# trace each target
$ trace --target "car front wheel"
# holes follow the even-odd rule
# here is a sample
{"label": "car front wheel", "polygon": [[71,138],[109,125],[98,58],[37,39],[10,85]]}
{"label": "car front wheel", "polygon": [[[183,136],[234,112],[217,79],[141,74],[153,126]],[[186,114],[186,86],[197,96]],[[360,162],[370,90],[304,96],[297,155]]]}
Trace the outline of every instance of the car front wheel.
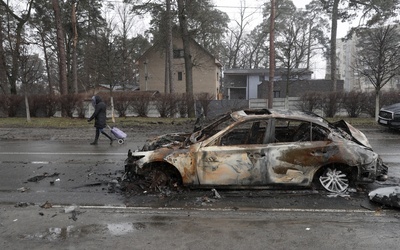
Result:
{"label": "car front wheel", "polygon": [[324,189],[325,189],[330,192],[337,193],[342,193],[346,191],[348,189],[349,185],[349,178],[347,174],[341,170],[336,168],[327,168],[322,174],[319,178],[320,183]]}
{"label": "car front wheel", "polygon": [[148,176],[149,184],[149,188],[153,190],[154,190],[161,187],[167,186],[169,179],[169,177],[165,171],[160,170],[156,169],[152,169],[149,174]]}

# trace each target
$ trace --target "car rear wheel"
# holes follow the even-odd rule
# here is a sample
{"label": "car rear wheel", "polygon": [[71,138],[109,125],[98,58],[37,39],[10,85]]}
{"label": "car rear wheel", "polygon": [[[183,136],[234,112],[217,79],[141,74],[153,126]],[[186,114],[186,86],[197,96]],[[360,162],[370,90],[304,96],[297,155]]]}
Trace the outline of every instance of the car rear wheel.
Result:
{"label": "car rear wheel", "polygon": [[349,179],[348,174],[347,174],[343,171],[337,168],[327,168],[321,175],[319,178],[320,183],[324,189],[325,189],[330,192],[337,193],[342,193],[346,191],[348,189],[349,185]]}

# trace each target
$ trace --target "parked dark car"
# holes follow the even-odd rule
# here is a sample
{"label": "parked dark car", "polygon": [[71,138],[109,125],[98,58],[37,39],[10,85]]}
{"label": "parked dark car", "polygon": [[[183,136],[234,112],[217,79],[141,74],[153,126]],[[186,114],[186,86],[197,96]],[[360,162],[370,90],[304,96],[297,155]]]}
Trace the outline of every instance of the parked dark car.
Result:
{"label": "parked dark car", "polygon": [[387,179],[387,168],[377,153],[373,152],[369,143],[364,134],[343,120],[335,123],[331,123],[313,113],[307,113],[298,111],[258,109],[237,111],[224,115],[211,124],[192,133],[183,133],[167,134],[148,140],[140,151],[134,152],[129,151],[125,164],[125,171],[128,178],[135,178],[139,175],[147,177],[151,187],[184,185],[191,186],[214,187],[218,186],[247,188],[265,186],[278,186],[283,187],[292,186],[309,187],[314,183],[331,192],[345,192],[351,184],[372,182],[376,180],[383,181]]}
{"label": "parked dark car", "polygon": [[396,103],[391,105],[382,107],[379,112],[378,121],[379,124],[383,126],[390,127],[388,128],[400,129],[400,103]]}

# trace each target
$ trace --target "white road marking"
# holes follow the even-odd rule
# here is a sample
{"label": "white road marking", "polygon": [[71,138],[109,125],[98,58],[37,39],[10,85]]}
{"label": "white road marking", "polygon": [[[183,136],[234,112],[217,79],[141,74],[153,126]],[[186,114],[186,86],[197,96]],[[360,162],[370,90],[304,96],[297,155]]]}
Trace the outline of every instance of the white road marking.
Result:
{"label": "white road marking", "polygon": [[[182,211],[180,210],[189,211],[219,211],[254,212],[308,212],[313,213],[317,212],[322,213],[376,213],[376,211],[364,209],[308,209],[286,208],[267,208],[269,209],[261,208],[253,208],[249,209],[243,208],[238,210],[230,208],[190,208],[184,207],[186,208],[172,207],[161,207],[157,208],[151,207],[127,207],[123,205],[102,205],[98,206],[78,206],[78,208],[85,209],[94,209],[113,210],[114,213],[116,209],[117,210],[130,211],[143,211],[143,210],[147,212],[152,211]],[[52,207],[55,208],[63,208],[66,206],[61,205],[57,205],[53,204]]]}
{"label": "white road marking", "polygon": [[381,156],[400,156],[400,153],[377,153]]}

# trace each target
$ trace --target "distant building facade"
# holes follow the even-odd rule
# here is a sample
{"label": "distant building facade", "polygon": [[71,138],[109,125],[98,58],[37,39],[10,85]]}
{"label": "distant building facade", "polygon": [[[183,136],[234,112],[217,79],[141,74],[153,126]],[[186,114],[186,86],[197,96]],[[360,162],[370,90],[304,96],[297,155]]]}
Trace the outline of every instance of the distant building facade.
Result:
{"label": "distant building facade", "polygon": [[[356,60],[358,53],[358,40],[357,36],[353,36],[352,38],[347,40],[341,39],[336,39],[337,45],[337,49],[336,53],[337,57],[337,73],[338,79],[343,80],[344,84],[344,91],[366,91],[368,92],[375,91],[375,89],[371,82],[365,77],[359,74],[356,69]],[[383,87],[384,91],[396,90],[400,89],[400,77],[395,77]],[[330,80],[330,62],[328,59],[326,71],[327,73],[326,78]]]}
{"label": "distant building facade", "polygon": [[[220,91],[221,81],[221,70],[222,66],[217,59],[201,46],[193,40],[190,41],[190,51],[193,64],[193,93],[195,94],[207,92],[217,98]],[[153,90],[159,91],[161,93],[165,93],[165,70],[166,60],[165,51],[158,43],[146,51],[138,60],[140,91]],[[185,63],[183,55],[183,43],[181,37],[173,37],[173,60],[172,65],[174,93],[186,93],[186,78]]]}
{"label": "distant building facade", "polygon": [[[224,99],[243,99],[247,100],[254,99],[267,98],[268,94],[267,86],[269,78],[269,69],[229,69],[224,71],[223,87]],[[286,87],[288,84],[288,92],[290,97],[299,97],[304,93],[310,91],[332,91],[333,89],[331,80],[315,80],[311,79],[312,71],[305,69],[296,69],[292,71],[288,82],[285,69],[275,69],[274,86],[274,98],[281,98],[286,97]],[[343,89],[343,81],[338,81],[338,90]]]}

